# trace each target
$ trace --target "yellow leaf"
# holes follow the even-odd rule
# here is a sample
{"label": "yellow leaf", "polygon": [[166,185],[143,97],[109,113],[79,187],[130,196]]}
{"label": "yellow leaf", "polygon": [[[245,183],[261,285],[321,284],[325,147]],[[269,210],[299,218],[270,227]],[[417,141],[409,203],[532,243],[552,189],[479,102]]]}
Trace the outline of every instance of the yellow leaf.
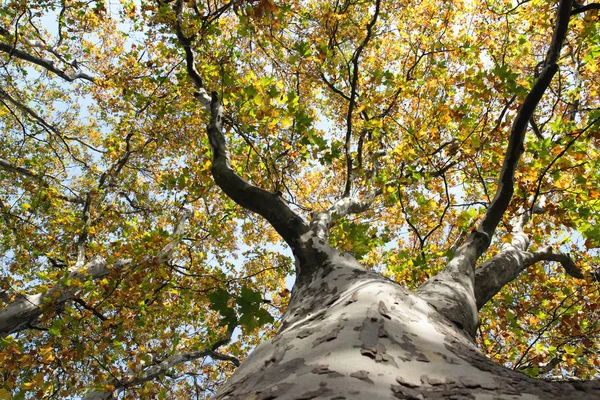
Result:
{"label": "yellow leaf", "polygon": [[41,348],[40,351],[40,355],[42,356],[43,362],[49,363],[47,362],[52,362],[55,358],[53,354],[52,347],[48,347],[46,348]]}
{"label": "yellow leaf", "polygon": [[282,128],[287,128],[291,126],[293,122],[292,118],[286,116],[286,117],[283,118],[280,123]]}

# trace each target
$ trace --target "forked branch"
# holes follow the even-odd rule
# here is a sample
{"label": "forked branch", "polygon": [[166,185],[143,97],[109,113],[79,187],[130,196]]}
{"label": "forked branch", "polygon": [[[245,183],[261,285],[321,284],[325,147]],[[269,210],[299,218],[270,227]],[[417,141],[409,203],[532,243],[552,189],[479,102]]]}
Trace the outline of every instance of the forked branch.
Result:
{"label": "forked branch", "polygon": [[1,51],[19,59],[30,62],[39,66],[69,82],[72,82],[78,79],[85,80],[94,83],[96,78],[82,72],[78,72],[74,74],[69,74],[64,70],[56,67],[54,62],[51,60],[32,55],[24,51],[17,49],[8,43],[0,42],[0,51]]}
{"label": "forked branch", "polygon": [[477,260],[489,246],[496,229],[506,211],[514,193],[514,178],[520,157],[524,150],[524,139],[528,124],[538,104],[558,70],[558,59],[567,31],[573,0],[561,0],[558,6],[557,16],[552,39],[546,54],[542,70],[532,88],[523,101],[512,126],[499,178],[497,191],[484,216],[477,230],[472,231],[464,245],[458,248],[454,257],[443,270],[425,283],[418,291],[421,296],[469,334],[474,335],[478,320],[477,306],[474,295],[474,269]]}
{"label": "forked branch", "polygon": [[377,196],[381,195],[384,192],[380,189],[374,189],[365,199],[359,199],[348,197],[344,197],[338,201],[326,211],[315,213],[312,216],[310,225],[310,229],[317,237],[327,240],[329,230],[335,220],[350,214],[357,214],[366,211],[372,204]]}
{"label": "forked branch", "polygon": [[[530,266],[542,261],[551,261],[560,263],[566,273],[574,278],[584,279],[585,276],[570,255],[565,253],[556,251],[550,246],[545,247],[533,252],[528,252],[520,250],[518,246],[511,245],[507,247],[497,255],[493,257],[481,265],[475,272],[475,295],[478,309],[480,309],[490,300],[507,284],[518,277],[520,273]],[[592,272],[590,276],[595,282],[600,282],[600,273],[596,272]]]}

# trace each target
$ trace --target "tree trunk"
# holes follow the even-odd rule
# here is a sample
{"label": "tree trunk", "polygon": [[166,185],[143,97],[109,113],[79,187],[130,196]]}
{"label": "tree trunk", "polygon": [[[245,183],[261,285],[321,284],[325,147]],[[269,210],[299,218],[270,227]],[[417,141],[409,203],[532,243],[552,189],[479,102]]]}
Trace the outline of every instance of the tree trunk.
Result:
{"label": "tree trunk", "polygon": [[534,379],[497,365],[480,353],[469,336],[440,314],[422,298],[378,274],[367,271],[350,255],[336,251],[320,240],[310,239],[304,260],[297,258],[299,272],[289,307],[275,337],[258,346],[214,398],[219,399],[412,399],[600,399],[600,384],[592,382],[548,382]]}

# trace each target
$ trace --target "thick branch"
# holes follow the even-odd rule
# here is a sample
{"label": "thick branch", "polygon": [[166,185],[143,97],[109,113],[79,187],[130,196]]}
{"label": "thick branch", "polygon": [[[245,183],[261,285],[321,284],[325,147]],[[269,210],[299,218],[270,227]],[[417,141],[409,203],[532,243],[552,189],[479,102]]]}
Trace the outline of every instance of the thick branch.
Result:
{"label": "thick branch", "polygon": [[308,227],[301,217],[291,210],[280,194],[268,192],[249,183],[236,174],[231,167],[229,154],[224,136],[222,132],[223,107],[215,92],[213,91],[211,105],[211,119],[207,129],[209,140],[213,153],[213,164],[211,170],[216,183],[230,198],[243,207],[264,217],[293,249],[297,248],[301,235],[308,231]]}
{"label": "thick branch", "polygon": [[[515,279],[526,268],[540,261],[555,261],[560,263],[568,274],[576,278],[583,278],[584,276],[569,255],[561,252],[554,252],[550,246],[545,247],[534,252],[526,252],[529,245],[529,237],[524,231],[525,226],[534,212],[542,215],[545,199],[541,198],[541,203],[529,209],[523,210],[521,216],[513,222],[513,237],[510,244],[505,244],[497,255],[483,263],[475,272],[475,296],[478,309],[482,308],[493,296],[501,290],[503,286]],[[593,278],[598,280],[598,274],[594,273]]]}
{"label": "thick branch", "polygon": [[583,6],[579,6],[578,4],[574,3],[574,7],[571,11],[571,15],[574,15],[592,10],[599,10],[600,8],[600,3],[593,3],[587,4]]}
{"label": "thick branch", "polygon": [[[543,68],[533,87],[524,100],[512,125],[509,141],[499,179],[497,191],[481,222],[479,230],[491,240],[495,231],[511,200],[514,190],[514,176],[520,157],[524,150],[523,144],[528,124],[541,98],[550,84],[554,75],[558,70],[558,60],[563,42],[567,31],[570,12],[572,5],[572,0],[562,0],[559,4],[556,23],[551,43],[547,52]],[[477,259],[487,248],[489,241],[485,247],[477,250]]]}
{"label": "thick branch", "polygon": [[377,196],[383,193],[381,189],[376,189],[370,193],[368,197],[363,200],[348,197],[344,197],[338,201],[326,211],[313,214],[309,229],[318,237],[325,240],[327,239],[329,230],[331,227],[334,220],[341,218],[349,214],[357,214],[366,211],[372,204]]}
{"label": "thick branch", "polygon": [[497,226],[501,220],[511,200],[514,190],[514,176],[520,157],[524,150],[523,144],[528,124],[538,104],[558,69],[558,60],[563,41],[566,35],[573,0],[560,0],[553,36],[544,63],[544,68],[520,107],[512,126],[495,196],[489,206],[478,229],[471,232],[464,245],[457,249],[455,256],[442,271],[429,280],[417,292],[443,314],[465,330],[469,335],[474,335],[478,320],[477,304],[474,295],[474,269],[477,260],[489,246]]}
{"label": "thick branch", "polygon": [[11,45],[0,41],[0,51],[7,53],[11,56],[33,63],[55,74],[61,78],[69,82],[72,82],[78,79],[88,80],[94,84],[95,78],[91,76],[81,72],[71,75],[60,69],[55,66],[53,61],[32,55],[24,51],[17,49]]}
{"label": "thick branch", "polygon": [[182,29],[182,0],[177,0],[175,7],[177,22],[176,28],[178,40],[185,50],[187,71],[193,83],[197,89],[196,97],[210,112],[210,122],[207,128],[207,133],[213,153],[213,164],[211,170],[216,184],[234,201],[243,207],[264,217],[293,249],[298,248],[301,235],[308,231],[308,227],[301,217],[291,210],[280,194],[268,192],[249,183],[236,174],[231,167],[230,157],[223,132],[223,107],[215,91],[208,97],[204,83],[195,67],[194,54],[191,46],[192,38],[185,36]]}
{"label": "thick branch", "polygon": [[[48,311],[53,310],[62,304],[72,299],[81,292],[81,285],[66,286],[62,283],[57,283],[45,293],[30,295],[21,295],[12,303],[0,311],[0,338],[28,328],[39,316]],[[112,267],[108,269],[105,259],[99,256],[95,256],[85,265],[81,268],[77,263],[67,278],[71,281],[75,280],[84,281],[88,279],[95,280],[106,276],[113,271],[121,272],[123,268],[131,264],[133,260],[127,259],[118,260]],[[173,239],[164,247],[156,258],[161,262],[165,262],[170,256],[183,237],[182,233],[184,225],[192,214],[191,210],[184,210],[173,233]],[[144,259],[143,263],[151,262],[155,257],[150,255]]]}
{"label": "thick branch", "polygon": [[[546,247],[534,252],[529,252],[523,251],[515,246],[509,246],[496,256],[483,263],[475,272],[475,295],[478,309],[480,309],[507,284],[518,277],[522,271],[540,261],[552,261],[559,262],[567,274],[575,278],[583,279],[584,276],[580,269],[568,254],[554,251],[550,246]],[[596,281],[600,281],[600,274],[594,271],[591,276]]]}
{"label": "thick branch", "polygon": [[[58,306],[74,298],[81,290],[80,286],[76,285],[72,287],[67,286],[62,283],[58,283],[45,293],[41,293],[33,295],[21,295],[12,303],[0,311],[0,337],[4,337],[28,328],[36,319],[46,311],[55,309]],[[111,270],[115,270],[119,271],[131,262],[131,260],[119,260],[112,268],[108,268],[106,262],[102,257],[96,256],[91,259],[90,262],[81,268],[73,271],[68,275],[68,280],[78,280],[83,281],[89,278],[96,279],[103,277],[109,274]]]}

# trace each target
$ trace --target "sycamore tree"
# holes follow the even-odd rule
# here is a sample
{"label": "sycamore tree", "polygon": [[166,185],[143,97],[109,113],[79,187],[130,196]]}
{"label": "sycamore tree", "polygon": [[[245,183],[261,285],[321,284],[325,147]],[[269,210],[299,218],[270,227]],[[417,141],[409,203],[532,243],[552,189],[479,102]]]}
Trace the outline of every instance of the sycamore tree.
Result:
{"label": "sycamore tree", "polygon": [[442,1],[407,2],[372,0],[299,1],[285,0],[109,0],[7,0],[0,3],[0,399],[51,398],[265,399],[600,398],[600,311],[599,276],[600,219],[600,73],[600,3],[532,0]]}

